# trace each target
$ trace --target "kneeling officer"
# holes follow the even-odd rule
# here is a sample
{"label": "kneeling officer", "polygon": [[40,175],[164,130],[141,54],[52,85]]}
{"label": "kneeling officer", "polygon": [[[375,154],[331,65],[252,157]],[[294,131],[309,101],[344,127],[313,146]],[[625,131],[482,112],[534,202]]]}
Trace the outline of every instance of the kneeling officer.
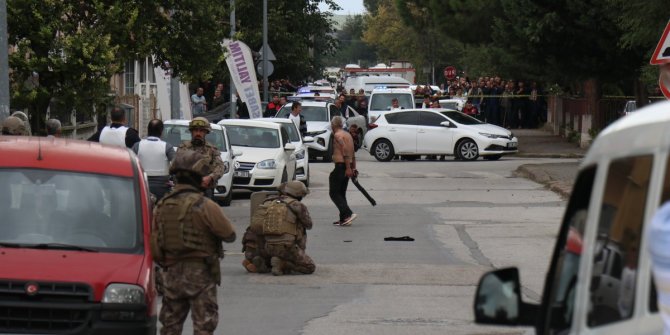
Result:
{"label": "kneeling officer", "polygon": [[209,160],[201,154],[190,150],[178,150],[169,172],[175,175],[177,183],[176,187],[160,201],[154,211],[151,245],[154,258],[164,269],[164,294],[159,319],[162,324],[161,334],[181,334],[184,321],[191,308],[194,334],[213,334],[219,321],[216,286],[220,284],[220,267],[219,258],[223,258],[222,240],[229,243],[234,242],[236,235],[233,227],[220,208],[215,202],[203,196],[202,177],[209,174]]}
{"label": "kneeling officer", "polygon": [[[279,190],[280,194],[275,196],[270,196],[261,204],[252,217],[250,228],[255,233],[262,236],[263,244],[258,247],[263,249],[263,256],[270,258],[271,271],[273,275],[281,275],[292,272],[310,274],[315,271],[315,265],[312,259],[305,254],[306,244],[306,230],[311,229],[313,224],[306,206],[299,201],[309,192],[304,183],[297,181],[290,181],[280,186]],[[262,268],[255,260],[254,262],[260,273]]]}

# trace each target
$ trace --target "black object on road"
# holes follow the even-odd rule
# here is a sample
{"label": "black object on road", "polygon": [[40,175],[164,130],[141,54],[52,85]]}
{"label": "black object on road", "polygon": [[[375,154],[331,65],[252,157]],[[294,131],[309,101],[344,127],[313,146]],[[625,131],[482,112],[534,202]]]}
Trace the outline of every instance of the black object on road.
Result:
{"label": "black object on road", "polygon": [[376,206],[376,202],[360,184],[358,181],[357,176],[358,175],[354,175],[351,179],[353,183],[358,189],[369,201],[372,205],[372,206]]}
{"label": "black object on road", "polygon": [[414,241],[415,239],[409,236],[403,236],[401,237],[385,237],[384,240],[387,241]]}

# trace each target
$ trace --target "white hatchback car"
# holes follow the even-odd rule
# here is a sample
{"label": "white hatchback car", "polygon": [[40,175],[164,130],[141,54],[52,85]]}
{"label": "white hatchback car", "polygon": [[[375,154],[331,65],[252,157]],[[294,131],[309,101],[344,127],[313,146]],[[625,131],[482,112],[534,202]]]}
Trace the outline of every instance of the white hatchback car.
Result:
{"label": "white hatchback car", "polygon": [[[222,127],[215,124],[211,124],[212,130],[206,137],[206,141],[218,148],[221,153],[221,158],[224,164],[224,174],[218,181],[214,191],[214,197],[217,202],[224,206],[229,206],[232,200],[232,187],[233,179],[232,166],[234,166],[235,158],[241,153],[233,151],[226,130]],[[191,135],[188,127],[190,120],[166,120],[164,124],[162,139],[173,146],[175,150],[180,146],[182,142],[191,140]]]}
{"label": "white hatchback car", "polygon": [[511,131],[501,127],[485,123],[457,111],[445,109],[411,109],[391,111],[383,114],[372,124],[364,139],[363,148],[380,161],[391,161],[395,155],[406,155],[415,157],[419,155],[454,155],[457,159],[468,160],[475,160],[480,156],[488,160],[497,160],[504,155],[516,153],[518,149],[518,141]]}
{"label": "white hatchback car", "polygon": [[244,119],[225,119],[217,123],[226,129],[233,149],[243,153],[243,161],[236,161],[234,170],[233,187],[239,189],[249,189],[256,190],[261,189],[276,190],[281,183],[296,179],[296,163],[295,146],[290,140],[288,132],[279,124],[272,122]]}
{"label": "white hatchback car", "polygon": [[255,120],[274,122],[279,124],[287,131],[290,141],[295,145],[296,167],[296,180],[303,182],[308,187],[310,182],[309,163],[309,152],[305,144],[314,142],[313,137],[309,136],[301,137],[298,129],[292,120],[283,118],[260,118]]}
{"label": "white hatchback car", "polygon": [[[330,121],[335,116],[343,117],[330,98],[322,100],[301,100],[302,110],[301,115],[303,115],[307,124],[307,131],[306,135],[314,138],[314,142],[307,144],[311,158],[322,157],[324,161],[330,161],[332,156],[332,143],[330,143],[332,132]],[[350,117],[345,120],[345,128],[353,124],[357,125],[359,129],[359,138],[363,138],[367,129],[365,117],[359,114],[352,108],[348,107]],[[289,102],[277,113],[276,118],[287,118],[291,110],[292,102]]]}

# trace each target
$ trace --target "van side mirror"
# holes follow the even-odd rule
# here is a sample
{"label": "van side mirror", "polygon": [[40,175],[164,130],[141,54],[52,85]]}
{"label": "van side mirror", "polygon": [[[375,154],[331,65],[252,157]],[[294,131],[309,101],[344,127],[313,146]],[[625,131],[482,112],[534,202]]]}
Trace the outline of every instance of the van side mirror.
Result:
{"label": "van side mirror", "polygon": [[533,325],[539,310],[537,306],[523,303],[521,299],[521,287],[519,277],[519,273],[517,268],[505,268],[485,273],[480,280],[475,297],[474,313],[476,323],[483,324],[508,325]]}

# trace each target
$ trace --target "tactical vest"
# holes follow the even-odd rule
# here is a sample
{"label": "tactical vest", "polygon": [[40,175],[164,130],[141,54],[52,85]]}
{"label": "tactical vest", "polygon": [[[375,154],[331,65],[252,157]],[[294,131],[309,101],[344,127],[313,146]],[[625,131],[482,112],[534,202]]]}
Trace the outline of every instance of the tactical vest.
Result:
{"label": "tactical vest", "polygon": [[200,193],[194,190],[187,190],[179,192],[175,192],[164,197],[158,204],[158,215],[160,219],[157,226],[157,243],[164,255],[169,254],[178,257],[193,251],[199,251],[204,252],[210,255],[217,255],[218,249],[215,236],[209,231],[204,229],[204,225],[195,223],[193,207],[196,203],[202,201],[203,197]]}
{"label": "tactical vest", "polygon": [[128,131],[128,127],[124,126],[121,126],[117,128],[113,128],[109,126],[105,126],[100,133],[99,142],[100,143],[119,146],[122,147],[126,147],[125,139],[127,131]]}
{"label": "tactical vest", "polygon": [[298,236],[297,217],[288,206],[297,199],[292,199],[284,200],[277,198],[265,202],[258,206],[251,219],[250,230],[256,234],[265,235],[278,235],[289,234],[294,236]]}
{"label": "tactical vest", "polygon": [[149,176],[165,176],[169,175],[169,163],[170,163],[166,154],[167,143],[159,139],[152,137],[155,140],[144,139],[139,142],[137,155],[139,158],[142,166],[148,177]]}

